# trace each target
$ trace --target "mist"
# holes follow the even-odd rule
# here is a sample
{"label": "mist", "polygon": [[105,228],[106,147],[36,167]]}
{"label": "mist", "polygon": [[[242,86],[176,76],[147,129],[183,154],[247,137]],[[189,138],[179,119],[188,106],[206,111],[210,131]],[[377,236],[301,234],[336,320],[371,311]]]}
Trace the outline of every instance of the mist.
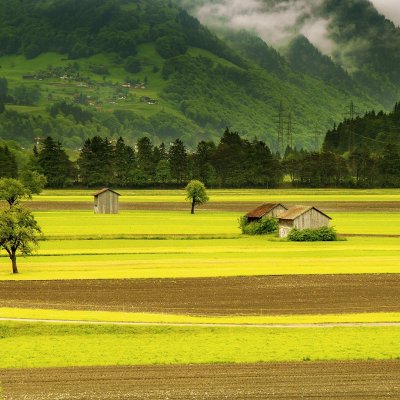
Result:
{"label": "mist", "polygon": [[265,42],[275,46],[283,46],[300,34],[304,35],[314,45],[326,54],[331,54],[335,46],[334,42],[329,38],[328,29],[330,20],[321,17],[318,11],[324,0],[281,0],[266,2],[262,0],[213,0],[198,7],[196,14],[202,22],[216,28],[223,26],[228,26],[234,29],[252,31],[262,38]]}

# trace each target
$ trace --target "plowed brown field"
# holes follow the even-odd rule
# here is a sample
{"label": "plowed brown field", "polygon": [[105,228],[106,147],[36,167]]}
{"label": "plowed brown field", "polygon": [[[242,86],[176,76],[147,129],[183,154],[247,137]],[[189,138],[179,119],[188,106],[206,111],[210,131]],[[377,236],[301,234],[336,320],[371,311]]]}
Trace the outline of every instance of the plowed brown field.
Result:
{"label": "plowed brown field", "polygon": [[161,312],[200,315],[270,315],[347,313],[370,312],[400,312],[400,275],[371,275],[309,275],[179,279],[95,280],[37,281],[0,281],[0,307],[11,307],[122,311],[143,312]]}
{"label": "plowed brown field", "polygon": [[236,365],[159,366],[141,367],[109,367],[15,370],[0,370],[0,382],[2,382],[4,400],[75,400],[170,399],[213,399],[217,400],[226,399],[297,399],[400,399],[400,361],[387,362],[350,362],[288,363]]}
{"label": "plowed brown field", "polygon": [[[400,211],[400,202],[347,202],[343,201],[337,202],[308,202],[302,201],[301,204],[306,205],[311,205],[321,209],[327,212],[358,212],[362,211],[381,212]],[[26,203],[30,208],[36,211],[67,210],[93,210],[93,202],[71,201],[58,201],[46,202],[37,201]],[[120,202],[120,210],[143,210],[188,211],[188,204],[184,202],[126,202],[128,203]],[[246,212],[258,206],[260,202],[211,202],[201,206],[201,210],[218,211]],[[296,203],[284,202],[288,206],[292,206]]]}

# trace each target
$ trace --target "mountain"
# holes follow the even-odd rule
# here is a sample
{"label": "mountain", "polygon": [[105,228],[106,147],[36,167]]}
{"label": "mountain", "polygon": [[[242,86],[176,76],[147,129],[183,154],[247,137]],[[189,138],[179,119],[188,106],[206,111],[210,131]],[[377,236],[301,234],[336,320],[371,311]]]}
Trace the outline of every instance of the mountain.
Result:
{"label": "mountain", "polygon": [[[146,134],[156,143],[163,141],[167,143],[180,136],[190,147],[204,139],[217,139],[227,126],[250,138],[257,137],[266,141],[274,151],[282,151],[292,133],[293,143],[298,147],[315,148],[315,132],[326,132],[337,121],[342,120],[346,105],[353,101],[362,109],[388,109],[400,95],[399,72],[394,67],[399,56],[398,30],[364,0],[340,1],[326,1],[316,11],[319,17],[330,20],[329,33],[338,45],[330,57],[318,49],[303,34],[296,35],[284,46],[273,46],[254,32],[239,30],[226,26],[213,32],[191,15],[201,3],[181,4],[186,10],[170,0],[0,0],[0,78],[0,106],[5,103],[5,109],[0,115],[0,138],[12,139],[30,147],[37,137],[50,135],[72,149],[80,148],[86,138],[99,135],[115,138],[121,135],[131,142]],[[277,118],[280,114],[284,142],[277,146]],[[365,40],[365,44],[352,53],[349,49],[354,37],[357,43]],[[385,34],[383,39],[373,38],[373,30]],[[365,26],[357,10],[371,25]],[[289,127],[289,112],[294,123]],[[352,34],[343,29],[350,26]],[[265,7],[272,4],[266,0]]]}

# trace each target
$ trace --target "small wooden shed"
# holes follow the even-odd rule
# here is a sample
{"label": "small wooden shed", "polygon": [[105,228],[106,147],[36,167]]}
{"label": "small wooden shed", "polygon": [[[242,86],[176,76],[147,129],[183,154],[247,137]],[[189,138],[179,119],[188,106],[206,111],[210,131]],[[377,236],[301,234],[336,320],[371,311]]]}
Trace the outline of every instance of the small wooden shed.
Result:
{"label": "small wooden shed", "polygon": [[279,237],[283,238],[287,237],[291,230],[294,228],[301,230],[306,229],[316,229],[324,227],[329,227],[330,222],[332,218],[327,215],[321,211],[314,207],[308,206],[296,206],[291,208],[284,213],[279,216]]}
{"label": "small wooden shed", "polygon": [[120,194],[108,188],[104,188],[94,194],[94,212],[97,214],[118,214],[119,210],[119,198]]}
{"label": "small wooden shed", "polygon": [[265,203],[245,215],[246,218],[249,223],[261,220],[264,217],[271,217],[278,218],[283,212],[287,211],[287,207],[286,207],[280,203]]}

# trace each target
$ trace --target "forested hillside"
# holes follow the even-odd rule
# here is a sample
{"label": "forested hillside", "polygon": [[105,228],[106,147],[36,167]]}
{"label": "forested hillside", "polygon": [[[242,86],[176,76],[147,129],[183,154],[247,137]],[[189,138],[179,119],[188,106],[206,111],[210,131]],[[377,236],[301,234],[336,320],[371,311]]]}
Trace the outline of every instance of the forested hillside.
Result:
{"label": "forested hillside", "polygon": [[[130,144],[145,134],[156,143],[172,141],[179,137],[193,148],[201,139],[217,139],[226,125],[250,139],[257,137],[266,141],[272,150],[283,152],[291,137],[296,147],[316,148],[315,133],[321,134],[342,119],[345,107],[352,99],[363,109],[382,108],[380,102],[370,96],[339,67],[307,43],[302,66],[297,55],[303,48],[293,43],[292,56],[284,56],[252,34],[228,32],[224,38],[218,38],[173,1],[153,0],[52,0],[25,0],[21,2],[0,0],[0,74],[3,78],[0,84],[0,137],[15,140],[30,147],[36,138],[50,135],[70,149],[79,149],[87,139],[97,135],[116,139],[122,135]],[[284,141],[278,147],[276,118],[281,112]],[[286,123],[289,112],[292,117],[291,129]],[[343,84],[342,78],[349,80],[349,86]],[[308,65],[311,57],[315,62],[313,66]]]}

